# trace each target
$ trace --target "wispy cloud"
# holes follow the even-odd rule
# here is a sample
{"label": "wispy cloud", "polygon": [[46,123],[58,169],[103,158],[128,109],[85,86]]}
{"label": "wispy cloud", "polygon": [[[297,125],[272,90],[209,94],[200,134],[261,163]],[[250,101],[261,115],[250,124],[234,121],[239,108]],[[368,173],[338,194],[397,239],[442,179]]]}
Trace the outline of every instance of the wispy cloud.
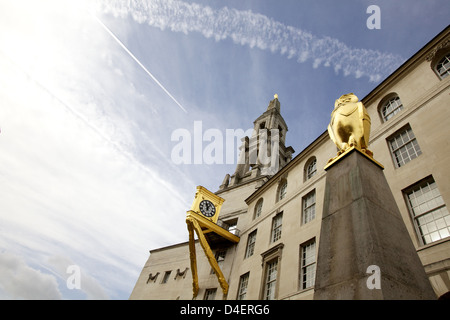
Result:
{"label": "wispy cloud", "polygon": [[25,260],[13,254],[4,252],[0,252],[0,299],[61,299],[62,295],[59,290],[56,278],[52,275],[40,271],[27,265]]}
{"label": "wispy cloud", "polygon": [[[148,78],[107,33],[95,22],[78,2],[61,0],[6,2],[0,0],[0,111],[1,132],[0,137],[0,247],[3,254],[0,258],[0,298],[30,298],[47,299],[70,298],[127,298],[150,248],[184,240],[186,230],[183,218],[186,200],[178,185],[174,185],[166,178],[171,172],[165,173],[151,162],[142,162],[135,149],[137,145],[159,160],[158,164],[166,161],[157,145],[147,139],[153,135],[148,128],[161,129],[150,115],[163,111],[167,117],[180,113],[178,108],[158,109],[148,102],[150,95],[155,105],[160,106],[159,97],[168,98],[151,80],[139,86],[141,78]],[[65,285],[66,269],[69,264],[76,264],[81,268],[82,278],[81,290],[68,290]],[[167,204],[167,194],[171,194],[171,201]]]}
{"label": "wispy cloud", "polygon": [[342,72],[346,76],[351,75],[357,78],[364,76],[368,77],[370,81],[376,82],[386,76],[402,63],[404,59],[398,55],[360,48],[352,48],[339,40],[329,37],[318,37],[311,33],[298,28],[286,25],[264,15],[255,13],[251,11],[241,11],[226,7],[216,10],[210,7],[173,0],[131,0],[126,2],[118,0],[99,3],[96,9],[123,17],[129,15],[137,22],[144,23],[163,30],[168,29],[174,32],[182,32],[186,34],[193,32],[197,32],[208,38],[214,38],[217,42],[228,38],[241,45],[280,53],[290,59],[296,59],[299,63],[312,62],[314,68],[321,66],[332,67],[336,73]]}

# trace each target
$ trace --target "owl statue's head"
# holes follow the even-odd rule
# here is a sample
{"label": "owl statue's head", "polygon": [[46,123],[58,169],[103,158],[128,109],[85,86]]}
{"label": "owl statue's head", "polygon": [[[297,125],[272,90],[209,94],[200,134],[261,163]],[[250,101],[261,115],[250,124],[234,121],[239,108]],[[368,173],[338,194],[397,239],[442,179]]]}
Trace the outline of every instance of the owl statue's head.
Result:
{"label": "owl statue's head", "polygon": [[358,98],[355,94],[351,93],[350,93],[342,95],[339,99],[338,98],[335,102],[335,109],[342,105],[349,103],[354,103],[358,102]]}

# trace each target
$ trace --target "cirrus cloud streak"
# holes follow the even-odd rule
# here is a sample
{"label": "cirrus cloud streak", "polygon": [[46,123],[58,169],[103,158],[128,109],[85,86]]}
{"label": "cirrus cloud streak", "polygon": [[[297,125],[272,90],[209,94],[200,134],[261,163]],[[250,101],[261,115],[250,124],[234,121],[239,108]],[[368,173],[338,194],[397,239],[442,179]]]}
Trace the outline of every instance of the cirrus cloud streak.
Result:
{"label": "cirrus cloud streak", "polygon": [[337,39],[329,37],[318,37],[307,31],[291,26],[286,25],[262,14],[255,13],[249,10],[242,11],[226,7],[216,10],[210,7],[173,0],[131,0],[126,2],[122,1],[112,1],[97,3],[96,10],[122,17],[129,15],[137,22],[144,23],[162,30],[168,29],[174,32],[182,32],[186,34],[193,32],[197,32],[208,38],[213,38],[217,41],[231,39],[234,43],[285,55],[290,59],[295,59],[300,63],[308,61],[312,62],[314,68],[321,66],[332,67],[336,73],[342,72],[346,76],[351,75],[357,78],[364,76],[368,77],[371,82],[378,82],[404,62],[403,58],[397,55],[361,48],[352,48]]}

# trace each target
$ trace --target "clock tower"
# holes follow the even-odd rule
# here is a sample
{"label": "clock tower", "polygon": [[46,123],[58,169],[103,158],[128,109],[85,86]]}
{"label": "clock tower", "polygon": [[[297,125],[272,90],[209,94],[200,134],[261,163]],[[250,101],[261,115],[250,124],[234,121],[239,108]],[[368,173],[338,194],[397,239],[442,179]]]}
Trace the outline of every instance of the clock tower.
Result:
{"label": "clock tower", "polygon": [[276,93],[274,99],[270,101],[266,111],[255,120],[252,137],[243,137],[237,166],[233,175],[226,175],[220,189],[223,190],[229,187],[240,185],[256,178],[265,176],[270,177],[287,164],[292,158],[294,150],[291,146],[287,147],[285,145],[286,134],[288,130],[286,123],[280,113],[280,102]]}

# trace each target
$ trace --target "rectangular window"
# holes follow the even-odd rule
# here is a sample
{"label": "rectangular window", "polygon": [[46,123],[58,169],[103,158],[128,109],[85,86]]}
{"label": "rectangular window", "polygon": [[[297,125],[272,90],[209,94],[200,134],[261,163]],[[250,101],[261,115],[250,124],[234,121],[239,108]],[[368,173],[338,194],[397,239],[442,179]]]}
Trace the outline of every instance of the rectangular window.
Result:
{"label": "rectangular window", "polygon": [[272,223],[272,229],[271,242],[274,242],[280,239],[281,238],[282,224],[282,212],[281,212],[274,217]]}
{"label": "rectangular window", "polygon": [[214,300],[215,298],[216,293],[217,289],[218,288],[212,288],[210,289],[206,289],[205,291],[204,300]]}
{"label": "rectangular window", "polygon": [[[222,269],[223,263],[225,259],[226,255],[226,250],[219,250],[221,251],[217,251],[215,255],[215,258],[220,269]],[[210,274],[215,274],[214,269],[211,268]]]}
{"label": "rectangular window", "polygon": [[278,258],[275,259],[270,261],[266,264],[266,275],[265,282],[264,299],[267,300],[272,300],[276,298],[276,288],[277,276]]}
{"label": "rectangular window", "polygon": [[303,224],[305,224],[309,222],[315,218],[315,209],[316,197],[315,190],[313,190],[305,196],[303,198]]}
{"label": "rectangular window", "polygon": [[238,300],[244,300],[246,297],[248,284],[249,278],[249,273],[246,273],[240,277],[239,287],[238,294]]}
{"label": "rectangular window", "polygon": [[246,251],[245,258],[247,258],[253,255],[256,239],[257,230],[255,230],[249,234],[248,238]]}
{"label": "rectangular window", "polygon": [[300,288],[305,289],[314,286],[315,281],[316,261],[315,239],[303,245],[301,245],[300,250],[301,267],[300,274]]}
{"label": "rectangular window", "polygon": [[408,125],[402,129],[389,139],[388,140],[391,152],[395,163],[397,167],[400,167],[417,157],[422,153],[411,127]]}
{"label": "rectangular window", "polygon": [[161,282],[161,284],[164,284],[168,282],[171,272],[172,271],[166,271],[163,278]]}
{"label": "rectangular window", "polygon": [[438,189],[433,177],[429,177],[405,191],[409,209],[414,221],[415,225],[423,244],[428,244],[447,237],[450,236],[450,215],[448,210]]}

